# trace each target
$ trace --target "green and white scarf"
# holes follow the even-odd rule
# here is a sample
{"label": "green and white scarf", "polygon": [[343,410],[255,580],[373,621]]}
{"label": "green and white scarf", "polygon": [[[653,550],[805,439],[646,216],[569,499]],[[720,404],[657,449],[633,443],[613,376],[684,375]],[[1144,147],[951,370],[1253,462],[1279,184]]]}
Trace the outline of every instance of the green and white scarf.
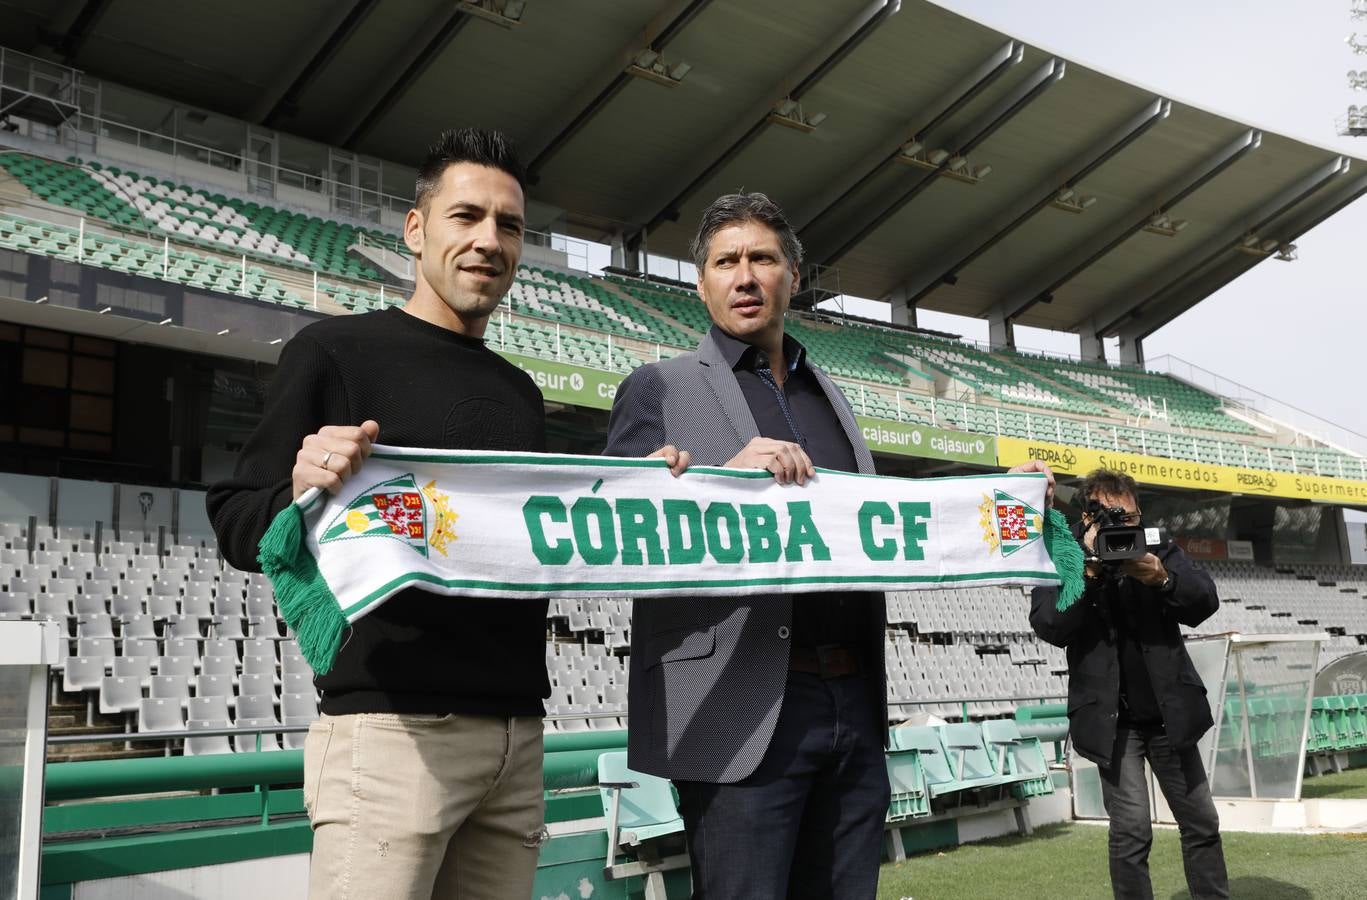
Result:
{"label": "green and white scarf", "polygon": [[675,479],[663,460],[496,452],[407,449],[380,446],[335,497],[312,489],[278,514],[260,543],[259,561],[275,588],[280,611],[298,638],[300,649],[318,674],[329,672],[347,626],[408,586],[431,591],[433,602],[460,602],[439,595],[497,598],[727,596],[781,592],[907,590],[963,585],[1062,585],[1060,609],[1081,595],[1082,555],[1059,512],[1044,509],[1045,475],[1017,474],[911,479],[851,474],[821,469],[805,486],[781,485],[766,471],[697,466]]}

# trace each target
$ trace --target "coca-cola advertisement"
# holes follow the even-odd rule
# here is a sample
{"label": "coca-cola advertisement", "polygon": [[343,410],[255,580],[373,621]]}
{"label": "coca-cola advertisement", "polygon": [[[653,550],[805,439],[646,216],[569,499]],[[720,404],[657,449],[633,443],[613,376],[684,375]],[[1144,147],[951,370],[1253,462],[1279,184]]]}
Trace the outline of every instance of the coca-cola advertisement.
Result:
{"label": "coca-cola advertisement", "polygon": [[1180,537],[1175,539],[1177,544],[1181,547],[1188,556],[1194,559],[1224,559],[1228,557],[1226,542],[1222,539],[1193,537]]}

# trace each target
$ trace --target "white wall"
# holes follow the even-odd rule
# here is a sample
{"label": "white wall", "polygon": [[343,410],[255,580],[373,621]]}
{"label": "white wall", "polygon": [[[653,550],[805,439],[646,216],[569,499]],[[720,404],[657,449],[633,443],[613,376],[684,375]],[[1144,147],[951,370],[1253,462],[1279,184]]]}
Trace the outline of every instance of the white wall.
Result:
{"label": "white wall", "polygon": [[1361,522],[1347,521],[1346,526],[1350,562],[1357,564],[1367,564],[1367,523]]}
{"label": "white wall", "polygon": [[49,478],[40,476],[32,476],[9,473],[0,473],[0,519],[7,521],[21,521],[32,515],[37,516],[40,524],[46,524],[49,508]]}

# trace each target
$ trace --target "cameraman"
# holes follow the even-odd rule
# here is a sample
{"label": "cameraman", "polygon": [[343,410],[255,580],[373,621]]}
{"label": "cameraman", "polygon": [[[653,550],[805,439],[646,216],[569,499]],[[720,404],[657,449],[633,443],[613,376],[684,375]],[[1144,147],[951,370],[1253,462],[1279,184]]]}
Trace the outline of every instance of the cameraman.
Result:
{"label": "cameraman", "polygon": [[1099,765],[1105,806],[1110,817],[1109,848],[1111,881],[1115,898],[1153,898],[1147,862],[1152,842],[1150,806],[1143,761],[1148,761],[1179,826],[1186,878],[1193,900],[1230,897],[1218,819],[1196,743],[1213,724],[1204,687],[1184,647],[1178,624],[1196,626],[1217,611],[1218,599],[1213,581],[1171,541],[1138,558],[1101,563],[1095,553],[1097,530],[1102,524],[1136,526],[1141,523],[1135,480],[1119,472],[1099,468],[1086,476],[1079,486],[1079,501],[1085,512],[1074,532],[1087,554],[1085,595],[1062,613],[1056,610],[1057,588],[1034,589],[1030,623],[1041,639],[1068,651],[1070,732],[1076,752]]}

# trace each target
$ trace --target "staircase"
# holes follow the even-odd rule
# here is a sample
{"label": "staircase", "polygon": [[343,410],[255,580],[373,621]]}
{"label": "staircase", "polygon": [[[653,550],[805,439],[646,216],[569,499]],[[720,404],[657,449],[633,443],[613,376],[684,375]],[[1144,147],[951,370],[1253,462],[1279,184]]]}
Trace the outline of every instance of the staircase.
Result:
{"label": "staircase", "polygon": [[[88,734],[107,734],[125,731],[124,718],[101,715],[96,709],[87,725],[87,706],[81,695],[60,693],[48,710],[48,737]],[[47,759],[48,763],[105,760],[138,757],[162,756],[164,752],[162,744],[142,742],[127,744],[123,741],[107,741],[94,743],[48,745]]]}

